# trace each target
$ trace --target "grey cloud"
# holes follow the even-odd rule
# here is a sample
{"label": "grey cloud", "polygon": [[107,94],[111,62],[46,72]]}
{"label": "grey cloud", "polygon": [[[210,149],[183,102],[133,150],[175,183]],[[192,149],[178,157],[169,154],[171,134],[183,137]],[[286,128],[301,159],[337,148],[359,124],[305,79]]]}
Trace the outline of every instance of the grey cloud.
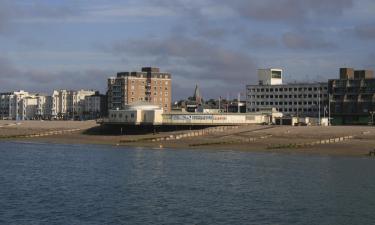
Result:
{"label": "grey cloud", "polygon": [[4,58],[0,58],[0,88],[2,91],[25,90],[36,92],[44,92],[48,93],[55,89],[95,89],[104,92],[106,87],[106,79],[115,72],[114,71],[110,71],[98,69],[91,69],[80,71],[63,71],[49,72],[41,70],[22,70],[18,68],[8,59]]}
{"label": "grey cloud", "polygon": [[10,60],[6,58],[2,57],[0,57],[0,76],[2,79],[6,79],[7,78],[12,77],[13,74],[17,73],[17,71],[14,67]]}
{"label": "grey cloud", "polygon": [[126,56],[130,58],[149,59],[146,63],[153,65],[157,65],[163,69],[172,73],[175,78],[182,78],[189,81],[192,88],[195,83],[200,83],[203,87],[210,88],[214,91],[213,86],[221,86],[225,89],[216,91],[224,92],[244,89],[244,84],[256,79],[254,72],[257,68],[253,58],[246,54],[231,50],[225,49],[217,45],[211,44],[203,40],[197,39],[192,39],[184,37],[171,37],[171,38],[160,40],[130,40],[117,42],[105,50],[113,52],[117,56]]}
{"label": "grey cloud", "polygon": [[278,46],[279,44],[279,43],[278,39],[273,37],[260,34],[252,34],[254,35],[250,35],[247,37],[245,39],[246,44],[252,47],[259,48],[273,48]]}
{"label": "grey cloud", "polygon": [[77,5],[72,2],[68,1],[63,4],[49,3],[45,1],[19,2],[14,1],[10,0],[0,0],[0,33],[5,33],[11,27],[10,22],[20,20],[30,21],[36,19],[66,18],[70,16],[75,16],[81,14],[82,10]]}
{"label": "grey cloud", "polygon": [[359,37],[363,39],[375,39],[375,25],[373,24],[371,25],[367,25],[357,26],[354,30],[355,34]]}
{"label": "grey cloud", "polygon": [[312,33],[314,32],[306,32],[309,34],[305,35],[301,33],[288,32],[283,35],[282,40],[285,46],[291,49],[297,49],[295,50],[302,49],[308,50],[321,49],[332,49],[337,47],[335,44],[330,42],[319,36],[313,35]]}
{"label": "grey cloud", "polygon": [[211,44],[202,40],[198,40],[180,37],[176,37],[163,40],[136,40],[120,42],[115,43],[110,49],[116,54],[127,54],[128,56],[149,57],[157,59],[154,63],[159,63],[159,62],[171,64],[175,60],[182,61],[187,66],[192,68],[197,71],[203,71],[200,73],[190,73],[186,71],[188,76],[202,79],[213,80],[219,80],[227,82],[236,82],[248,78],[248,73],[256,68],[254,61],[250,56],[242,53],[230,50],[224,49],[219,46]]}
{"label": "grey cloud", "polygon": [[10,22],[13,15],[13,10],[14,6],[11,0],[0,0],[0,34],[5,33],[9,28],[9,22]]}
{"label": "grey cloud", "polygon": [[332,0],[328,1],[324,0],[280,0],[276,1],[272,0],[254,0],[250,1],[236,0],[229,1],[223,0],[221,2],[236,10],[241,16],[251,19],[266,21],[278,21],[292,23],[298,23],[309,18],[309,16],[319,16],[324,15],[326,16],[341,15],[345,9],[353,8],[353,0]]}
{"label": "grey cloud", "polygon": [[44,1],[35,1],[31,4],[27,5],[18,5],[18,12],[23,16],[27,18],[66,18],[66,17],[79,15],[81,13],[81,9],[76,5],[71,2],[68,1],[68,3],[62,4],[51,4],[47,3]]}

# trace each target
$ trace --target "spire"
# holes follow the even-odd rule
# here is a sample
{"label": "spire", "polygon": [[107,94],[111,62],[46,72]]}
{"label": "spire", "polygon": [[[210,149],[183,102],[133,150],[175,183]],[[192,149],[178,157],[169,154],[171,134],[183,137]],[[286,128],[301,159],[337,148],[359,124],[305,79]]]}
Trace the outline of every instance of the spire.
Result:
{"label": "spire", "polygon": [[197,103],[198,104],[202,104],[202,99],[199,89],[198,84],[196,84],[195,93],[194,91],[194,96],[193,96],[195,100]]}

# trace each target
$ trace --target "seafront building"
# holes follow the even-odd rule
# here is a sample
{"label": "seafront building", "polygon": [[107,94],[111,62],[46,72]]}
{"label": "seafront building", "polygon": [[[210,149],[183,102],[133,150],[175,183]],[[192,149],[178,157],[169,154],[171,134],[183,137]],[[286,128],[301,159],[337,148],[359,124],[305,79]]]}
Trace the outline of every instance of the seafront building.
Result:
{"label": "seafront building", "polygon": [[160,68],[144,67],[141,72],[119,72],[116,77],[112,77],[108,79],[108,89],[107,93],[108,99],[108,109],[125,109],[128,104],[139,102],[151,103],[158,106],[163,109],[164,112],[170,112],[171,108],[171,74],[164,72],[160,72]]}
{"label": "seafront building", "polygon": [[375,100],[375,83],[374,72],[370,70],[355,70],[352,68],[340,68],[340,79],[331,79],[328,83],[330,98],[330,109],[333,124],[366,124],[370,123],[374,124]]}
{"label": "seafront building", "polygon": [[105,116],[107,116],[108,112],[107,105],[107,96],[102,94],[100,94],[97,91],[94,95],[86,96],[84,100],[85,104],[83,116],[86,119],[92,119],[101,118]]}
{"label": "seafront building", "polygon": [[14,119],[12,120],[20,119],[24,119],[29,112],[27,110],[31,110],[35,107],[30,106],[34,103],[33,102],[25,99],[25,98],[30,96],[29,92],[23,91],[25,90],[21,90],[19,91],[3,93],[0,94],[1,107],[1,111],[0,115],[2,119]]}
{"label": "seafront building", "polygon": [[92,90],[77,90],[79,91],[71,90],[54,90],[52,97],[52,118],[62,119],[75,118],[82,118],[83,114],[85,110],[85,97],[95,95],[96,92]]}
{"label": "seafront building", "polygon": [[44,94],[35,94],[20,90],[20,91],[0,93],[0,119],[19,120],[50,119],[95,119],[103,116],[107,114],[106,103],[106,97],[94,91],[88,90],[71,91],[65,90],[54,91],[51,96]]}
{"label": "seafront building", "polygon": [[328,84],[323,82],[315,83],[299,83],[283,84],[283,71],[280,69],[262,69],[258,70],[259,84],[257,85],[247,85],[246,90],[246,112],[258,112],[267,109],[274,108],[279,112],[283,113],[286,116],[309,117],[318,117],[319,115],[323,116],[324,114],[328,115]]}

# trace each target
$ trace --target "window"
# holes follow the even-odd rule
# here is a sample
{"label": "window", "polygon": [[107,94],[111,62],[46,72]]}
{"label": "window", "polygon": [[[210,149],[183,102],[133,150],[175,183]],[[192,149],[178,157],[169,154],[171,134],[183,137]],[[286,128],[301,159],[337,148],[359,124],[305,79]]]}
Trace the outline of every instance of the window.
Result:
{"label": "window", "polygon": [[131,118],[134,118],[134,113],[131,113]]}

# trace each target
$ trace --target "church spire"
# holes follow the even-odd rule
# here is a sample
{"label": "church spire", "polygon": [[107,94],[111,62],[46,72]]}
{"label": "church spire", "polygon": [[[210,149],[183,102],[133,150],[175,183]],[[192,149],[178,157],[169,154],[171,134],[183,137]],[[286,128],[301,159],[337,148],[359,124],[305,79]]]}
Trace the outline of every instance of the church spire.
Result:
{"label": "church spire", "polygon": [[194,91],[194,96],[193,96],[197,104],[202,104],[202,99],[201,94],[199,89],[198,84],[196,84],[195,93]]}

